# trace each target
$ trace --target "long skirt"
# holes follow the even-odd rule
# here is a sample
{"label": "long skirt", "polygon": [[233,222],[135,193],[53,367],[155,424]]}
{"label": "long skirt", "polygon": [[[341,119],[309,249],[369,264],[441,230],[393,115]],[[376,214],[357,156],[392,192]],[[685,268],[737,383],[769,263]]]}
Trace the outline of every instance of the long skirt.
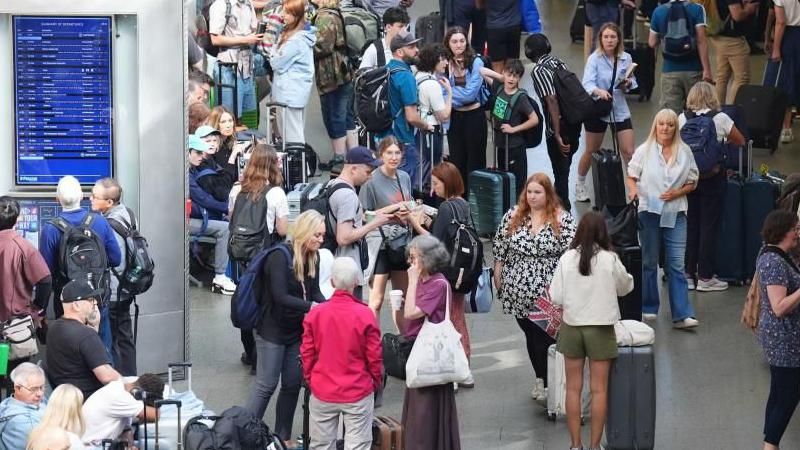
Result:
{"label": "long skirt", "polygon": [[402,423],[404,428],[405,450],[460,450],[461,446],[455,395],[452,383],[416,389],[406,388],[402,416]]}

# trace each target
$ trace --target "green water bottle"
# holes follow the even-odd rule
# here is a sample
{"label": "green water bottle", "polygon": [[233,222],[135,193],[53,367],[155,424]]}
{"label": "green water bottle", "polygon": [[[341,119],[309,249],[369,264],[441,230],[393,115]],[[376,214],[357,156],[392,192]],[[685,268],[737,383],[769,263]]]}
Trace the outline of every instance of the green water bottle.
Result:
{"label": "green water bottle", "polygon": [[8,342],[2,341],[0,344],[0,376],[7,376],[8,361],[9,357],[10,345]]}

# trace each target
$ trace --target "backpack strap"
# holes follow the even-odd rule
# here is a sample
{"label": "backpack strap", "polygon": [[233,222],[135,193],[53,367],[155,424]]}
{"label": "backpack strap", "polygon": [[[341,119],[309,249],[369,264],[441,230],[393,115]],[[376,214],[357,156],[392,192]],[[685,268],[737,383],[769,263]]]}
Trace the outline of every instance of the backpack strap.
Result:
{"label": "backpack strap", "polygon": [[330,201],[333,194],[340,189],[345,188],[350,188],[355,192],[354,188],[345,182],[341,182],[325,188],[331,190],[327,195],[327,204],[329,213],[333,218],[336,223],[338,220],[330,207]]}
{"label": "backpack strap", "polygon": [[64,218],[60,216],[56,218],[51,220],[50,223],[54,226],[59,230],[60,230],[62,234],[67,232],[72,226],[69,222],[64,219]]}
{"label": "backpack strap", "polygon": [[124,239],[127,239],[131,234],[131,228],[129,224],[123,220],[121,222],[119,219],[111,218],[107,218],[107,221],[113,230]]}
{"label": "backpack strap", "polygon": [[385,66],[387,62],[385,56],[383,47],[382,38],[378,37],[373,43],[376,49],[377,57],[377,61],[379,66]]}

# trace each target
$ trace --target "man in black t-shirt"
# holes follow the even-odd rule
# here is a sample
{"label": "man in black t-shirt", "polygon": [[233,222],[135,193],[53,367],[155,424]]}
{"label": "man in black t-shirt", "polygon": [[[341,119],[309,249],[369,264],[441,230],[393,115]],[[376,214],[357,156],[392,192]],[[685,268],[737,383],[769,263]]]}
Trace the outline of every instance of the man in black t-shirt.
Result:
{"label": "man in black t-shirt", "polygon": [[502,83],[498,81],[492,83],[492,97],[490,113],[494,130],[494,143],[498,150],[498,160],[496,164],[498,168],[512,172],[516,179],[516,195],[520,193],[524,186],[527,176],[527,149],[524,135],[525,131],[538,125],[538,117],[526,92],[519,88],[519,82],[524,72],[524,67],[520,59],[511,59],[505,66]]}
{"label": "man in black t-shirt", "polygon": [[66,383],[74,385],[82,391],[85,399],[104,385],[122,377],[111,365],[107,351],[97,332],[100,320],[98,301],[102,298],[103,290],[87,279],[79,279],[68,282],[62,290],[62,302],[64,306],[64,313],[62,317],[51,324],[48,333],[48,342],[46,356],[46,372],[53,388]]}
{"label": "man in black t-shirt", "polygon": [[[716,94],[720,104],[732,104],[739,87],[748,84],[750,80],[750,47],[746,39],[747,34],[751,25],[751,18],[757,14],[759,7],[759,2],[750,0],[717,0],[717,11],[706,11],[707,21],[707,33],[714,50],[716,60],[715,77]],[[728,90],[728,84],[733,78],[730,90]],[[715,21],[714,14],[719,18]]]}

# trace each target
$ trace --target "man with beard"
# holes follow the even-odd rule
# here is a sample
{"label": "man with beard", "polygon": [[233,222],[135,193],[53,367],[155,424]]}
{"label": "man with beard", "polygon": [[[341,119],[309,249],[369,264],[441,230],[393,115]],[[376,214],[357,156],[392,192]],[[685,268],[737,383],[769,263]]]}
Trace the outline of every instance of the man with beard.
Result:
{"label": "man with beard", "polygon": [[403,161],[399,168],[409,174],[412,180],[416,179],[419,163],[419,151],[415,143],[415,128],[431,132],[435,128],[421,118],[418,111],[418,87],[410,66],[416,64],[416,58],[419,51],[417,44],[421,39],[415,39],[409,32],[394,37],[390,43],[390,49],[393,55],[393,59],[387,63],[387,68],[390,72],[389,93],[390,110],[393,118],[393,125],[389,133],[394,135],[404,146],[404,152]]}
{"label": "man with beard", "polygon": [[85,399],[109,382],[117,380],[122,376],[111,365],[109,356],[97,332],[100,321],[98,306],[104,291],[90,280],[85,278],[72,280],[63,287],[61,301],[64,306],[63,316],[51,324],[48,333],[48,342],[46,356],[46,371],[53,388],[68,383],[78,387],[83,393]]}

